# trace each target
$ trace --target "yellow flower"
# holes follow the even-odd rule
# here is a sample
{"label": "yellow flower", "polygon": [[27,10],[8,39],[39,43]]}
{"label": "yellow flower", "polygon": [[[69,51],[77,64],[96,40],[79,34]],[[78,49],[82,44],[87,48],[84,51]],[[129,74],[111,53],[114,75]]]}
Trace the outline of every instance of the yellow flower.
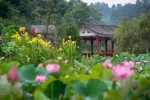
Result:
{"label": "yellow flower", "polygon": [[74,45],[76,42],[77,41],[74,41],[70,42]]}
{"label": "yellow flower", "polygon": [[10,37],[16,38],[21,35],[18,34],[18,32],[15,32],[17,33]]}
{"label": "yellow flower", "polygon": [[34,42],[32,41],[27,42],[30,44],[31,44]]}
{"label": "yellow flower", "polygon": [[25,31],[25,27],[22,27],[23,31]]}
{"label": "yellow flower", "polygon": [[69,39],[71,39],[71,36],[68,36]]}
{"label": "yellow flower", "polygon": [[41,38],[42,37],[41,34],[38,34],[38,38]]}
{"label": "yellow flower", "polygon": [[62,42],[62,45],[65,45],[65,42]]}
{"label": "yellow flower", "polygon": [[28,32],[25,32],[24,36],[27,37],[28,37]]}
{"label": "yellow flower", "polygon": [[65,78],[69,78],[69,75],[66,75]]}
{"label": "yellow flower", "polygon": [[68,40],[68,44],[69,43],[72,41]]}
{"label": "yellow flower", "polygon": [[27,61],[28,62],[30,62],[30,58],[28,56]]}
{"label": "yellow flower", "polygon": [[39,40],[37,38],[33,38],[32,40],[33,42],[37,42]]}
{"label": "yellow flower", "polygon": [[40,38],[38,42],[41,43],[44,41],[41,39]]}
{"label": "yellow flower", "polygon": [[16,38],[19,40],[21,40],[21,37],[19,36]]}
{"label": "yellow flower", "polygon": [[65,43],[66,44],[68,44],[67,40]]}
{"label": "yellow flower", "polygon": [[42,46],[46,47],[50,47],[51,45],[50,46],[50,41],[47,42],[41,39],[38,40],[38,41]]}
{"label": "yellow flower", "polygon": [[46,47],[50,47],[51,45],[50,44],[45,42],[44,46]]}
{"label": "yellow flower", "polygon": [[25,31],[25,27],[20,27],[19,30],[21,31]]}
{"label": "yellow flower", "polygon": [[63,49],[61,47],[57,50],[62,51]]}

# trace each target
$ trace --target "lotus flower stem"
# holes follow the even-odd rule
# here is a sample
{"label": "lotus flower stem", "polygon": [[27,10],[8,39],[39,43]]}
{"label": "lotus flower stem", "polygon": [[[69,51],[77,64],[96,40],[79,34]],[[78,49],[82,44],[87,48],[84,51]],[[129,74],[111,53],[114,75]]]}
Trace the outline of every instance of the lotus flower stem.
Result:
{"label": "lotus flower stem", "polygon": [[52,81],[51,88],[51,99],[53,100],[53,83]]}
{"label": "lotus flower stem", "polygon": [[10,96],[10,100],[14,100],[13,97],[12,93]]}

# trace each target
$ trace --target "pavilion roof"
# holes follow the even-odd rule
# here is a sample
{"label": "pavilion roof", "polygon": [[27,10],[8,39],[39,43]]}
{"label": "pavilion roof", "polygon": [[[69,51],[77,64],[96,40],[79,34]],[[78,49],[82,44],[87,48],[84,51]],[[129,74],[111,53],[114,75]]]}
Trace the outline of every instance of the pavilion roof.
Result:
{"label": "pavilion roof", "polygon": [[115,30],[118,26],[114,25],[99,25],[91,24],[87,24],[82,27],[85,28],[89,29],[89,30],[94,32],[95,33],[99,36],[106,37],[113,37],[113,34]]}

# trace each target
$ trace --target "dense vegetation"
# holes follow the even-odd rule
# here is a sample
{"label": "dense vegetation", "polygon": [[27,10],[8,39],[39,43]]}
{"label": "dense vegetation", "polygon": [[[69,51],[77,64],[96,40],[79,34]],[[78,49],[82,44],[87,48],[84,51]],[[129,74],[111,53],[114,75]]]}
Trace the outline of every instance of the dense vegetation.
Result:
{"label": "dense vegetation", "polygon": [[138,19],[131,19],[127,18],[122,21],[119,25],[119,28],[115,30],[114,38],[116,42],[116,43],[118,46],[117,51],[120,52],[126,51],[131,52],[136,54],[145,53],[149,52],[150,50],[149,42],[150,36],[150,13],[149,11],[147,12],[142,14],[140,18]]}
{"label": "dense vegetation", "polygon": [[102,12],[103,16],[102,19],[105,24],[107,24],[118,25],[119,27],[115,30],[114,35],[114,40],[117,46],[117,53],[125,52],[126,51],[131,52],[136,54],[145,53],[149,52],[150,50],[149,42],[150,36],[150,0],[137,0],[136,3],[137,4],[125,4],[124,6],[120,4],[114,5],[111,7],[109,7],[107,3],[102,3],[98,2],[94,4],[91,4],[91,6],[98,10]]}
{"label": "dense vegetation", "polygon": [[62,29],[64,26],[65,24],[65,27],[69,26],[73,24],[77,24],[80,27],[86,23],[100,23],[101,19],[101,14],[97,11],[83,2],[79,0],[71,0],[68,2],[65,0],[1,0],[0,3],[0,23],[1,28],[3,25],[6,26],[12,24],[19,26],[24,25],[22,26],[31,25],[41,25],[39,24],[50,25],[48,24],[54,25]]}
{"label": "dense vegetation", "polygon": [[139,18],[141,14],[144,10],[146,10],[150,9],[150,0],[137,0],[135,4],[130,4],[130,3],[123,5],[122,4],[112,5],[112,7],[109,7],[108,4],[103,2],[103,3],[98,2],[96,3],[91,3],[90,5],[98,10],[102,12],[103,17],[102,18],[104,23],[107,24],[113,24],[111,25],[117,24],[115,25],[119,24],[119,23],[124,17],[135,18]]}
{"label": "dense vegetation", "polygon": [[[89,57],[82,56],[78,31],[80,27],[86,23],[101,23],[101,13],[79,0],[70,0],[68,3],[64,0],[0,0],[0,100],[150,100],[150,80],[150,53],[147,53],[150,49],[149,43],[150,35],[150,13],[147,8],[149,8],[149,0],[147,0],[146,5],[140,7],[146,7],[146,12],[141,15],[139,13],[135,13],[139,18],[132,17],[123,19],[114,33],[114,40],[118,46],[117,50],[119,54],[112,57],[107,57],[96,55]],[[52,24],[56,26],[56,28],[53,32],[56,36],[55,44],[53,44],[51,39],[46,39],[48,31],[44,34],[35,34],[35,30],[29,27],[33,24],[42,24],[47,25]],[[121,10],[125,9],[126,4],[120,8]],[[146,4],[142,0],[141,4]],[[132,5],[130,3],[127,8]],[[119,16],[122,20],[122,15]],[[140,53],[145,53],[147,54],[138,54]],[[124,11],[123,14],[127,14]],[[134,14],[130,12],[131,15]],[[126,15],[124,16],[131,17]],[[128,51],[130,52],[123,52]]]}
{"label": "dense vegetation", "polygon": [[[48,30],[49,29],[46,29],[46,33],[43,33],[42,36],[43,37],[49,41],[49,40],[58,47],[61,42],[62,38],[67,38],[69,34],[70,35],[71,35],[73,40],[77,39],[78,43],[79,46],[80,44],[80,40],[78,32],[80,27],[85,24],[88,23],[95,23],[100,24],[101,22],[101,13],[96,10],[85,3],[79,0],[71,0],[68,2],[65,0],[0,0],[0,32],[1,36],[3,36],[9,29],[5,28],[11,25],[15,25],[15,29],[18,30],[20,26],[25,26],[27,32],[28,30],[30,34],[31,26],[32,25],[55,25],[56,29],[51,32],[52,36],[47,36]],[[2,37],[1,37],[0,39],[2,39]],[[54,39],[55,37],[55,41]],[[0,49],[1,51],[1,47]]]}

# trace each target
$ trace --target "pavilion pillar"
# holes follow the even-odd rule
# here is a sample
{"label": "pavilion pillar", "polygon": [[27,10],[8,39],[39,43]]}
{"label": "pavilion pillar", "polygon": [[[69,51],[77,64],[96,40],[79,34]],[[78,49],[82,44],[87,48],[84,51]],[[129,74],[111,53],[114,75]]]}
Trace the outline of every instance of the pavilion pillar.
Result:
{"label": "pavilion pillar", "polygon": [[107,40],[105,40],[105,52],[106,54],[108,50],[107,49]]}
{"label": "pavilion pillar", "polygon": [[92,36],[90,40],[91,44],[91,53],[93,56],[93,40]]}
{"label": "pavilion pillar", "polygon": [[112,45],[112,53],[114,53],[114,43],[115,42],[111,41]]}
{"label": "pavilion pillar", "polygon": [[97,35],[96,39],[97,43],[96,41],[97,47],[97,54],[99,54],[99,39]]}

